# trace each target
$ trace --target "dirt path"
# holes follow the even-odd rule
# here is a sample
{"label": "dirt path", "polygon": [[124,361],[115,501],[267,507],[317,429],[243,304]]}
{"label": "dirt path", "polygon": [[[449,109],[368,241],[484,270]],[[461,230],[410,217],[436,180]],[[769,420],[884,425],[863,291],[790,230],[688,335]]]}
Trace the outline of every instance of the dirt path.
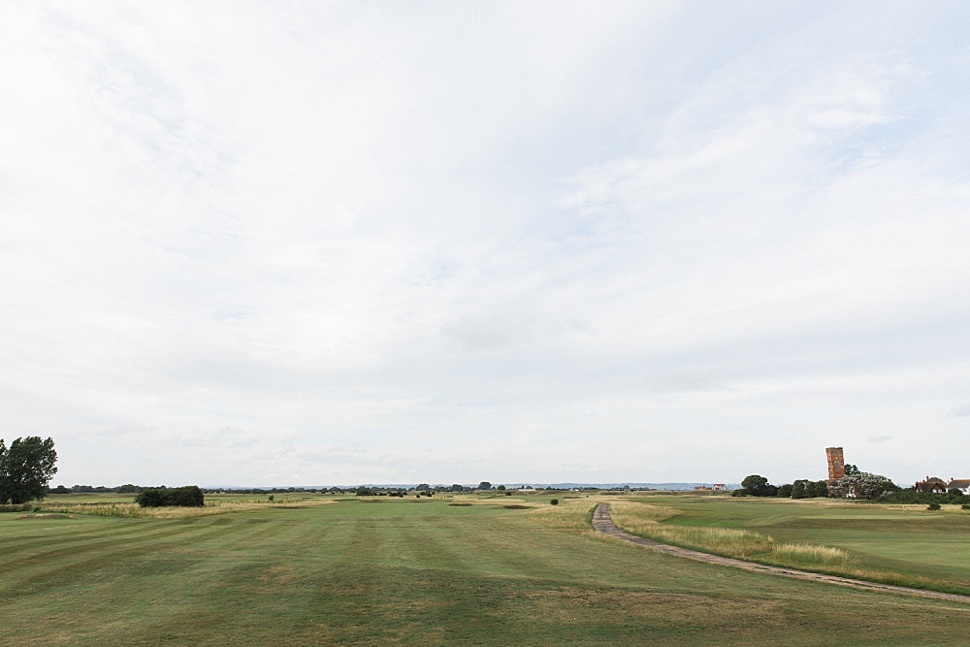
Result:
{"label": "dirt path", "polygon": [[610,517],[607,503],[599,503],[594,513],[592,524],[595,530],[617,539],[642,546],[667,554],[706,563],[804,580],[833,584],[872,591],[885,592],[966,603],[970,603],[970,596],[917,589],[878,583],[761,564],[730,558],[713,555],[665,544],[626,533],[614,525]]}

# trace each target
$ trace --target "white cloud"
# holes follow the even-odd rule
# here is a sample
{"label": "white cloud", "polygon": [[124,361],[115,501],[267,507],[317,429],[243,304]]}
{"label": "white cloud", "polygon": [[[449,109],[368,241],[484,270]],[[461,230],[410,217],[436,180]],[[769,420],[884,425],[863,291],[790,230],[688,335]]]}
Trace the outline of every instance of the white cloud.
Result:
{"label": "white cloud", "polygon": [[[907,439],[932,424],[941,438],[958,438],[968,356],[959,351],[969,312],[962,297],[969,287],[965,115],[968,101],[962,8],[891,6],[712,8],[615,4],[608,9],[579,2],[512,6],[296,4],[291,10],[240,2],[230,11],[199,4],[3,5],[0,15],[0,187],[0,401],[6,413],[0,435],[54,434],[66,481],[281,484],[378,481],[737,480],[766,461],[791,478],[810,477],[817,445],[859,443],[869,454],[851,461],[905,481],[929,471],[946,472],[952,457]],[[792,451],[762,452],[777,436],[793,437]],[[603,444],[614,449],[607,461],[588,458]],[[700,456],[697,446],[735,448]]]}

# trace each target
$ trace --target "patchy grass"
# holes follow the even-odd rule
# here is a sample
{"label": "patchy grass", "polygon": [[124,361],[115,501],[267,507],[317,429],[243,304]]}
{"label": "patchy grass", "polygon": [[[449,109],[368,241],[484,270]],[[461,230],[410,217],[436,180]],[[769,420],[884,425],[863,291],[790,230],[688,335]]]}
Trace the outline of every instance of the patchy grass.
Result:
{"label": "patchy grass", "polygon": [[1,645],[95,647],[148,646],[461,645],[676,645],[736,647],[758,644],[805,647],[932,644],[943,647],[965,646],[970,609],[964,605],[852,590],[700,564],[593,537],[587,521],[597,497],[564,499],[559,506],[548,506],[548,497],[519,499],[537,507],[531,510],[506,510],[506,499],[457,508],[444,501],[389,500],[383,505],[366,505],[350,497],[332,505],[293,507],[267,506],[228,514],[174,519],[109,517],[39,518],[26,522],[17,514],[0,515],[0,596],[4,601],[4,622],[0,624]]}
{"label": "patchy grass", "polygon": [[970,519],[958,514],[936,515],[924,512],[925,506],[886,506],[821,499],[800,500],[707,498],[668,496],[611,501],[611,510],[615,524],[629,532],[660,541],[716,554],[770,564],[887,583],[970,595],[970,548],[963,539],[970,530]]}
{"label": "patchy grass", "polygon": [[212,515],[263,509],[267,507],[284,508],[333,503],[334,499],[299,497],[281,497],[275,500],[233,497],[207,496],[205,505],[201,507],[165,506],[158,508],[144,508],[133,502],[128,495],[108,495],[90,500],[74,500],[62,498],[53,498],[36,507],[37,511],[92,515],[100,517],[119,517],[129,519],[183,519],[191,517],[206,517]]}

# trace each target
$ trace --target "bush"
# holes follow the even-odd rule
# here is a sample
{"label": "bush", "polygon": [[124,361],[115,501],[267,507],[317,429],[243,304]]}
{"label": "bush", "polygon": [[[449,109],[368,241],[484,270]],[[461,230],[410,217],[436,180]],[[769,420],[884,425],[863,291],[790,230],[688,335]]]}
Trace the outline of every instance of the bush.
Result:
{"label": "bush", "polygon": [[945,494],[939,494],[916,491],[914,487],[910,487],[896,492],[889,493],[877,500],[880,502],[910,504],[927,504],[934,503],[957,504],[970,504],[970,497],[958,491]]}
{"label": "bush", "polygon": [[742,481],[740,489],[732,492],[732,496],[749,496],[762,497],[777,496],[778,492],[778,487],[769,483],[767,478],[756,474],[746,476]]}
{"label": "bush", "polygon": [[848,475],[837,481],[833,487],[833,492],[837,498],[854,498],[872,500],[887,497],[901,490],[887,477],[866,472],[860,472],[856,474]]}
{"label": "bush", "polygon": [[970,510],[970,504],[966,503],[965,503],[961,505],[961,509],[964,510]]}
{"label": "bush", "polygon": [[162,507],[167,506],[200,507],[204,506],[204,496],[202,490],[197,486],[188,486],[176,488],[167,488],[163,486],[158,488],[146,488],[137,497],[135,501],[141,507]]}
{"label": "bush", "polygon": [[933,502],[935,503],[931,503],[927,506],[927,510],[940,510],[942,506],[938,503]]}
{"label": "bush", "polygon": [[558,499],[552,499],[550,502],[551,505],[558,505],[559,501]]}

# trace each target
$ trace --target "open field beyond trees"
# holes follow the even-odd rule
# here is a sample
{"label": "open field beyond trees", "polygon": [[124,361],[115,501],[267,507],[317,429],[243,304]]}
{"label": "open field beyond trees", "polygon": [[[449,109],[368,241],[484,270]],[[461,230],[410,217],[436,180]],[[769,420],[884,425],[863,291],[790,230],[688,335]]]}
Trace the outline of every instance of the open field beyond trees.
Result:
{"label": "open field beyond trees", "polygon": [[415,499],[300,496],[270,503],[257,497],[213,497],[205,516],[138,517],[86,515],[83,509],[130,503],[131,497],[51,497],[36,516],[0,513],[0,599],[5,600],[0,645],[389,645],[813,645],[966,645],[970,605],[868,592],[735,570],[679,559],[598,536],[588,525],[589,512],[598,500],[606,500],[640,518],[648,503],[662,526],[685,528],[710,525],[753,531],[781,543],[812,543],[843,551],[864,568],[892,570],[941,585],[968,585],[970,568],[965,545],[970,515],[813,503],[780,504],[717,497],[556,495],[472,495]]}

